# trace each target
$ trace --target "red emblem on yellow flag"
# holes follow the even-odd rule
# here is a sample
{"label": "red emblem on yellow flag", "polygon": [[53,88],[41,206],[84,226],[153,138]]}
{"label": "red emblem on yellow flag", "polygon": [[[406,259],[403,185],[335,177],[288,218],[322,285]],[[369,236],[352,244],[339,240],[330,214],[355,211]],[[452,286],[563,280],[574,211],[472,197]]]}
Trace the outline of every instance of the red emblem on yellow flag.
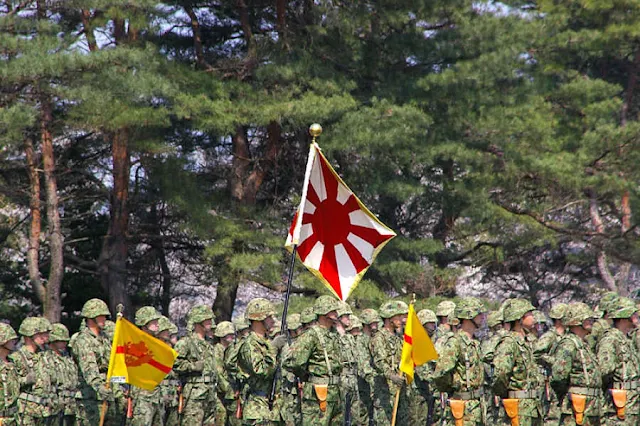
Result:
{"label": "red emblem on yellow flag", "polygon": [[413,302],[410,305],[404,332],[404,341],[402,351],[400,367],[400,371],[406,374],[408,383],[412,383],[414,376],[414,370],[416,366],[419,366],[429,361],[438,359],[438,355],[432,342],[428,334],[422,325],[414,309]]}
{"label": "red emblem on yellow flag", "polygon": [[178,353],[169,345],[141,330],[124,318],[117,318],[111,351],[107,380],[117,383],[127,383],[148,390],[153,390],[165,377],[171,370]]}

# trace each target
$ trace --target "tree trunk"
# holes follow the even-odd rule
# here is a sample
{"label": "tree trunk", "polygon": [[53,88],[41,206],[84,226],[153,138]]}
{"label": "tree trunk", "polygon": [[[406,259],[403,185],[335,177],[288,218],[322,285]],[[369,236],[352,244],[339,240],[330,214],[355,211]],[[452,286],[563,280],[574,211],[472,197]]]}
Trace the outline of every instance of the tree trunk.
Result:
{"label": "tree trunk", "polygon": [[236,299],[239,283],[238,277],[233,274],[224,273],[220,275],[216,291],[216,297],[213,305],[213,309],[216,316],[216,321],[230,321],[231,319]]}
{"label": "tree trunk", "polygon": [[30,220],[29,244],[27,256],[29,279],[34,293],[36,297],[43,306],[45,305],[46,295],[39,268],[39,253],[41,229],[41,212],[40,189],[40,182],[37,168],[39,162],[36,157],[32,136],[25,137],[25,149],[27,164],[27,168],[30,184]]}
{"label": "tree trunk", "polygon": [[47,95],[41,95],[41,140],[45,182],[46,202],[49,242],[49,248],[51,261],[48,281],[46,287],[46,297],[44,307],[44,316],[52,322],[59,322],[62,308],[60,296],[62,280],[64,275],[64,261],[63,257],[64,238],[62,234],[59,210],[59,198],[57,192],[57,182],[55,174],[55,160],[53,144],[53,138],[50,127],[53,120],[51,102]]}
{"label": "tree trunk", "polygon": [[111,196],[110,219],[108,233],[104,241],[99,261],[99,269],[101,277],[101,285],[107,295],[111,311],[115,312],[116,306],[121,303],[125,308],[125,312],[129,312],[131,306],[130,299],[127,293],[127,265],[128,251],[127,236],[129,221],[128,204],[130,169],[130,161],[128,147],[128,130],[120,129],[111,135],[112,143],[113,178],[113,188]]}
{"label": "tree trunk", "polygon": [[156,203],[153,203],[151,209],[150,216],[150,220],[153,232],[151,244],[154,249],[162,274],[162,289],[161,304],[162,312],[165,316],[169,316],[169,311],[171,299],[172,278],[166,257],[166,253],[164,245],[164,240],[162,234],[162,229],[159,217],[158,216],[158,209]]}
{"label": "tree trunk", "polygon": [[[600,275],[606,287],[611,291],[618,291],[618,289],[614,278],[609,269],[606,253],[602,250],[598,250],[596,256],[596,264]],[[590,190],[590,214],[592,223],[596,232],[600,234],[604,234],[604,225],[598,210],[598,204],[594,192]]]}
{"label": "tree trunk", "polygon": [[[621,199],[621,232],[623,235],[631,229],[631,217],[630,194],[628,190],[623,192]],[[631,263],[627,262],[623,262],[620,267],[616,278],[621,292],[626,295],[628,292],[628,281],[631,269]]]}
{"label": "tree trunk", "polygon": [[207,69],[207,64],[204,58],[204,51],[203,47],[201,31],[199,22],[197,16],[194,11],[192,5],[186,5],[184,8],[190,20],[191,27],[193,35],[193,41],[195,54],[196,58],[196,62],[197,66],[201,69]]}
{"label": "tree trunk", "polygon": [[286,0],[276,0],[277,29],[279,37],[283,45],[287,49],[289,49],[286,24]]}

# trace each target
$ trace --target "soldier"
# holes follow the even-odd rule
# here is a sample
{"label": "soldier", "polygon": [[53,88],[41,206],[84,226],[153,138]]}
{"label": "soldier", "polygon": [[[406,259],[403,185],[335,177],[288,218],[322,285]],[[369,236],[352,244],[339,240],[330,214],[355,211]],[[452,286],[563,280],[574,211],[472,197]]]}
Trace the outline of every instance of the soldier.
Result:
{"label": "soldier", "polygon": [[[481,342],[481,351],[485,369],[486,383],[486,387],[490,389],[493,383],[494,371],[495,350],[502,337],[509,333],[504,327],[503,320],[503,313],[502,309],[490,312],[487,317],[487,325],[489,329],[489,335]],[[487,415],[490,424],[497,424],[502,417],[502,409],[500,399],[491,392],[485,395],[485,400],[488,406]]]}
{"label": "soldier", "polygon": [[76,397],[78,392],[79,381],[78,376],[78,369],[69,352],[67,346],[70,338],[68,329],[62,323],[53,324],[49,339],[49,347],[52,353],[51,359],[53,364],[52,373],[52,379],[54,379],[60,406],[58,409],[59,415],[62,419],[58,423],[62,425],[70,426],[75,424],[77,411]]}
{"label": "soldier", "polygon": [[455,315],[461,322],[459,330],[450,338],[439,352],[439,356],[433,378],[436,385],[440,391],[449,393],[449,406],[444,415],[449,425],[454,425],[454,420],[463,421],[465,426],[486,425],[486,410],[483,398],[484,392],[485,374],[481,356],[479,343],[474,337],[474,333],[485,325],[485,310],[483,304],[476,298],[465,298],[455,307]]}
{"label": "soldier", "polygon": [[[289,372],[283,369],[282,374],[282,389],[281,387],[282,399],[280,414],[286,426],[293,426],[301,423],[302,395],[298,386],[300,382],[296,376]],[[294,313],[287,316],[287,326],[290,338],[292,343],[302,332],[301,314]],[[284,363],[284,359],[290,355],[290,351],[291,345],[287,343],[282,350],[282,366]]]}
{"label": "soldier", "polygon": [[542,369],[545,379],[544,417],[545,422],[550,422],[558,423],[560,415],[559,401],[555,391],[550,387],[551,369],[553,362],[555,349],[565,331],[562,321],[568,305],[562,303],[558,303],[549,310],[549,316],[553,322],[553,327],[543,334],[534,345],[534,357]]}
{"label": "soldier", "polygon": [[363,324],[363,332],[365,336],[367,336],[369,341],[378,330],[380,325],[382,321],[378,313],[375,309],[367,308],[369,309],[364,309],[361,313],[360,318]]}
{"label": "soldier", "polygon": [[453,301],[444,300],[437,305],[435,313],[437,317],[438,321],[438,328],[435,335],[435,339],[436,341],[448,334],[453,333],[453,330],[451,322],[452,317],[455,311],[456,305]]}
{"label": "soldier", "polygon": [[235,340],[227,349],[225,353],[224,365],[234,392],[234,396],[236,407],[235,416],[237,420],[242,418],[242,402],[246,393],[246,383],[247,375],[240,370],[238,366],[238,354],[244,340],[250,331],[250,324],[242,315],[233,321],[236,332],[236,336]]}
{"label": "soldier", "polygon": [[[164,415],[164,426],[177,426],[179,423],[178,413],[179,397],[179,393],[181,385],[174,370],[172,370],[160,384],[162,399],[165,410]],[[164,315],[158,321],[158,328],[157,337],[169,345],[173,347],[177,341],[178,327],[174,324]]]}
{"label": "soldier", "polygon": [[216,425],[223,425],[228,424],[234,426],[240,425],[240,420],[236,418],[236,400],[234,390],[231,384],[231,380],[227,372],[224,367],[225,352],[235,339],[235,328],[232,322],[228,321],[222,321],[216,327],[214,333],[219,341],[214,347],[214,351],[216,359],[217,375],[218,373],[217,393],[223,409],[218,412],[216,416]]}
{"label": "soldier", "polygon": [[500,340],[495,349],[493,383],[493,389],[496,395],[502,398],[504,409],[501,416],[503,424],[509,425],[515,422],[522,426],[542,426],[543,414],[541,401],[544,382],[534,358],[532,345],[526,338],[526,329],[530,332],[535,328],[536,320],[534,316],[535,307],[528,301],[523,299],[513,299],[503,310],[503,321],[511,324],[510,329]]}
{"label": "soldier", "polygon": [[605,330],[611,328],[612,321],[609,317],[609,312],[617,307],[617,303],[619,298],[618,294],[610,291],[605,293],[600,299],[597,309],[602,313],[602,317],[595,321],[593,325],[590,333],[587,339],[591,349],[594,353],[596,352],[599,339]]}
{"label": "soldier", "polygon": [[[242,425],[276,425],[280,420],[278,410],[269,406],[269,399],[278,362],[277,357],[278,349],[268,338],[269,333],[275,324],[275,310],[271,302],[263,298],[255,298],[248,303],[245,314],[245,318],[250,321],[250,331],[239,350],[238,361],[238,366],[246,375],[248,393],[243,411]],[[283,343],[284,339],[278,339],[278,344]]]}
{"label": "soldier", "polygon": [[375,370],[379,374],[375,376],[374,391],[374,416],[376,425],[387,425],[391,423],[396,393],[400,392],[396,418],[398,424],[408,424],[408,405],[407,388],[405,378],[399,374],[399,364],[401,357],[404,327],[406,323],[408,308],[407,304],[401,301],[389,301],[382,305],[379,312],[383,322],[383,327],[371,338],[371,349]]}
{"label": "soldier", "polygon": [[[427,417],[427,425],[430,426],[437,423],[441,416],[441,412],[436,412],[439,406],[436,402],[441,397],[436,391],[432,380],[432,376],[435,369],[436,362],[435,360],[416,367],[414,374],[414,380],[411,385],[411,396],[409,406],[409,424],[416,425],[421,424],[425,424],[425,417]],[[437,326],[437,318],[434,312],[428,309],[422,309],[417,314],[418,318],[430,337],[434,336]]]}
{"label": "soldier", "polygon": [[604,389],[608,389],[603,411],[603,424],[607,426],[622,425],[640,425],[640,357],[632,342],[627,337],[628,333],[634,329],[638,319],[637,308],[632,300],[622,297],[618,301],[618,306],[608,311],[609,317],[613,322],[613,327],[604,331],[599,341],[598,347],[597,358],[603,378]]}
{"label": "soldier", "polygon": [[302,332],[306,331],[307,329],[316,324],[317,317],[313,310],[313,306],[303,309],[300,315],[300,319],[302,324]]}
{"label": "soldier", "polygon": [[342,422],[343,416],[339,385],[342,365],[336,335],[331,331],[337,319],[337,310],[341,307],[338,301],[334,296],[324,295],[317,298],[314,304],[314,312],[317,316],[317,324],[312,326],[295,341],[291,348],[290,354],[284,361],[284,368],[301,378],[304,383],[303,388],[303,419],[302,424],[306,426],[337,425]]}
{"label": "soldier", "polygon": [[10,355],[10,360],[14,363],[17,372],[20,377],[20,393],[18,403],[19,416],[23,425],[44,425],[51,421],[50,417],[57,413],[58,405],[56,404],[54,412],[54,389],[51,382],[51,367],[45,353],[45,346],[48,342],[51,324],[48,320],[42,317],[29,317],[22,321],[18,332],[22,336],[23,344],[21,348]]}
{"label": "soldier", "polygon": [[600,425],[602,394],[602,379],[596,356],[591,350],[586,341],[592,327],[594,315],[593,311],[584,303],[571,303],[568,307],[563,320],[564,325],[567,329],[559,342],[556,350],[552,372],[551,385],[557,393],[561,403],[560,426],[566,426],[582,425],[587,426]]}
{"label": "soldier", "polygon": [[[81,313],[84,319],[80,331],[71,337],[70,348],[79,370],[79,376],[81,399],[78,400],[78,410],[77,419],[79,424],[86,426],[94,426],[100,423],[100,415],[101,407],[105,401],[108,407],[105,418],[105,424],[114,424],[120,420],[119,411],[115,396],[106,380],[106,375],[108,370],[111,347],[111,341],[103,331],[107,316],[111,315],[105,302],[99,299],[91,299],[84,304]],[[120,406],[122,408],[122,401],[118,401]]]}
{"label": "soldier", "polygon": [[374,375],[373,362],[370,350],[370,338],[363,331],[363,324],[359,317],[352,314],[350,317],[350,326],[347,327],[347,331],[352,335],[355,342],[355,352],[357,359],[359,372],[358,381],[358,388],[359,396],[365,411],[367,413],[363,415],[368,424],[373,424],[374,413],[373,408],[373,400],[372,396],[374,381]]}
{"label": "soldier", "polygon": [[0,425],[14,426],[19,424],[17,413],[17,402],[20,391],[20,378],[13,363],[9,361],[8,356],[14,351],[18,337],[13,328],[9,325],[4,323],[0,323]]}
{"label": "soldier", "polygon": [[179,422],[185,425],[191,425],[214,426],[214,408],[217,400],[215,389],[217,378],[213,345],[206,339],[214,325],[215,317],[211,308],[205,305],[197,305],[192,307],[187,316],[187,321],[190,329],[188,334],[177,342],[175,346],[178,355],[173,368],[182,384],[183,408]]}
{"label": "soldier", "polygon": [[[165,408],[163,404],[162,391],[162,387],[158,386],[152,390],[147,390],[136,387],[130,387],[129,391],[133,404],[133,416],[131,420],[131,425],[136,426],[159,425],[164,421]],[[159,321],[161,316],[153,306],[144,306],[137,310],[135,314],[135,325],[148,334],[155,337],[159,329]]]}
{"label": "soldier", "polygon": [[370,364],[366,365],[357,352],[357,345],[354,337],[346,331],[351,325],[351,316],[353,313],[350,306],[346,302],[342,302],[337,312],[338,320],[335,324],[335,328],[338,334],[338,341],[342,356],[342,382],[341,386],[344,393],[345,407],[345,415],[350,419],[352,424],[358,426],[367,426],[369,422],[367,408],[360,398],[359,385],[360,381],[372,376],[372,369]]}

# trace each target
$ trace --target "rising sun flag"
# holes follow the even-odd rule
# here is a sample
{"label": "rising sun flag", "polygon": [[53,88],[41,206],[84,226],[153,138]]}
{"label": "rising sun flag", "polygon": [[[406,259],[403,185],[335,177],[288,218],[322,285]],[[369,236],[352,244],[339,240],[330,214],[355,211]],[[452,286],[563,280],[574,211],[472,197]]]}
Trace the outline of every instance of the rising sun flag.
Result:
{"label": "rising sun flag", "polygon": [[124,318],[118,318],[116,322],[107,376],[107,380],[116,383],[127,383],[146,390],[153,390],[165,377],[171,370],[178,353],[167,344],[141,330]]}
{"label": "rising sun flag", "polygon": [[285,246],[292,251],[295,247],[300,261],[340,299],[345,301],[356,287],[379,252],[396,234],[366,208],[336,173],[322,153],[316,142],[311,144],[300,205],[294,217]]}
{"label": "rising sun flag", "polygon": [[407,320],[404,331],[404,341],[402,351],[400,366],[400,371],[406,374],[409,385],[413,381],[415,367],[419,366],[429,361],[438,359],[438,355],[432,342],[428,334],[422,325],[414,309],[413,302],[409,306]]}

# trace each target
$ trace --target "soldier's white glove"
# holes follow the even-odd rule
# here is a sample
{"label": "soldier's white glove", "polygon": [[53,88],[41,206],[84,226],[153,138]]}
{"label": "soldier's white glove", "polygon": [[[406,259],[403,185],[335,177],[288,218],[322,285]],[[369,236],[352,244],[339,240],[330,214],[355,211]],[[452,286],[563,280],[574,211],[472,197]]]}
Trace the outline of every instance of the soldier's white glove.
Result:
{"label": "soldier's white glove", "polygon": [[279,335],[272,340],[272,344],[278,351],[284,347],[287,342],[287,339],[285,335]]}
{"label": "soldier's white glove", "polygon": [[393,383],[397,385],[403,385],[405,382],[405,380],[403,376],[396,374],[391,374],[389,378],[391,381]]}

